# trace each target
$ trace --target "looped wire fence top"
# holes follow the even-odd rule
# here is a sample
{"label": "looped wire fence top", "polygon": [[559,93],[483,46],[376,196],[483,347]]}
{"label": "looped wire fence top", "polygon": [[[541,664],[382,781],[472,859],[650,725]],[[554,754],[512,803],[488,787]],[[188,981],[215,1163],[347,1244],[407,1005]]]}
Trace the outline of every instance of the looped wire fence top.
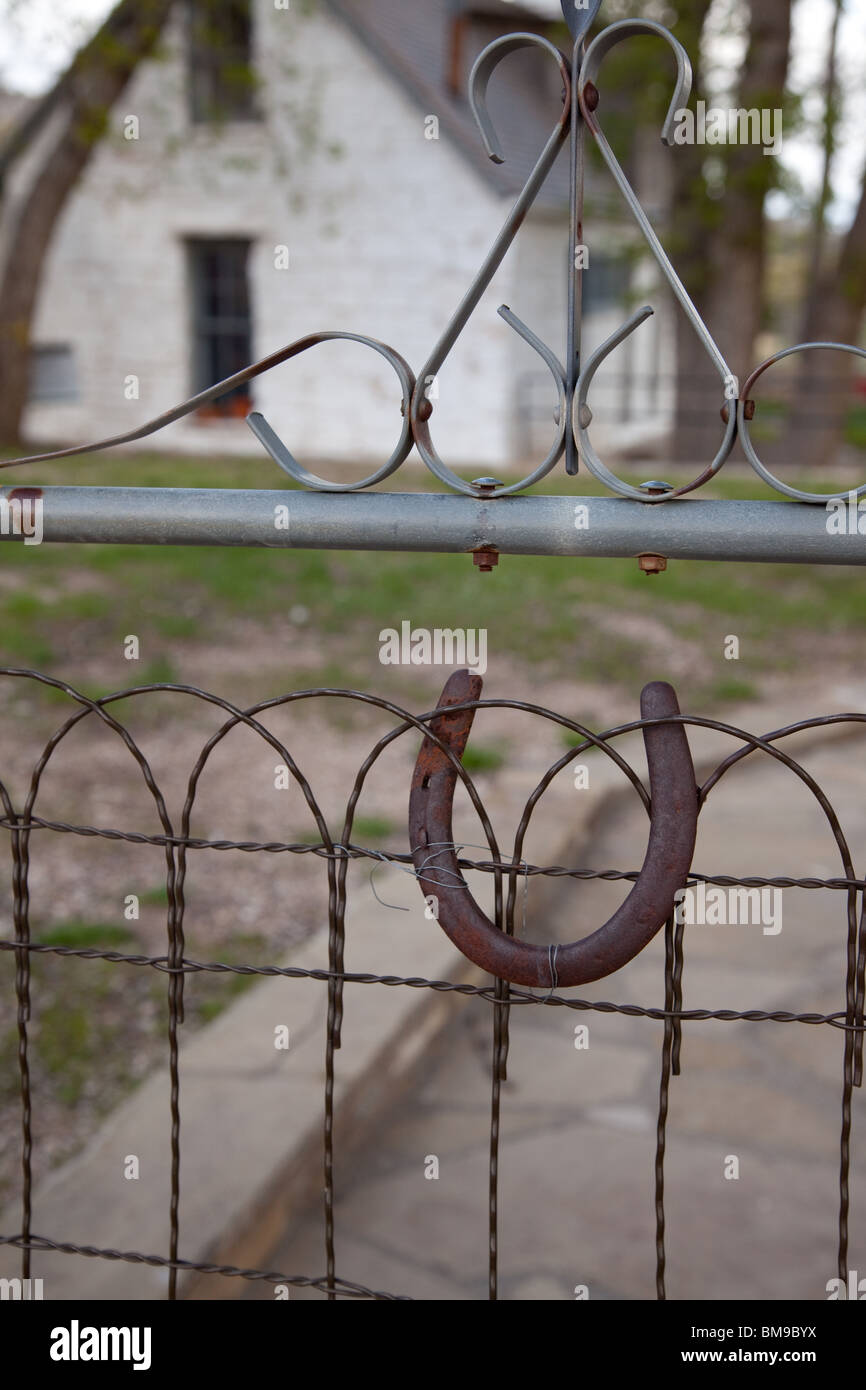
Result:
{"label": "looped wire fence top", "polygon": [[[551,961],[552,987],[538,993],[498,981],[478,986],[456,981],[345,970],[344,959],[349,861],[390,862],[425,880],[426,870],[413,867],[413,846],[396,853],[356,843],[352,833],[357,807],[370,771],[395,740],[422,735],[451,760],[453,753],[433,728],[434,721],[460,707],[448,706],[418,716],[390,701],[357,691],[323,688],[292,692],[244,709],[196,687],[164,683],[137,687],[95,699],[39,672],[4,667],[2,682],[38,685],[68,699],[73,710],[50,735],[33,767],[26,796],[18,806],[4,780],[0,782],[0,829],[9,833],[14,936],[0,941],[0,951],[14,954],[23,1171],[20,1230],[0,1234],[0,1243],[22,1249],[22,1278],[30,1277],[32,1256],[46,1251],[162,1267],[169,1271],[169,1298],[176,1297],[178,1270],[315,1288],[329,1297],[392,1298],[404,1295],[378,1291],[339,1277],[334,1193],[340,1179],[333,1128],[335,1074],[343,1030],[343,997],[346,987],[373,986],[453,992],[492,1006],[489,1289],[497,1297],[499,1266],[499,1155],[502,1091],[509,1046],[508,1020],[511,1007],[561,1008],[663,1022],[655,1167],[656,1292],[665,1298],[665,1158],[671,1078],[680,1073],[682,1029],[694,1021],[800,1024],[839,1031],[841,1102],[837,1251],[839,1276],[845,1279],[848,1261],[853,1088],[862,1084],[866,928],[861,910],[866,881],[856,868],[844,829],[827,795],[807,769],[780,746],[791,736],[820,726],[866,724],[866,714],[851,713],[806,720],[758,737],[724,722],[669,712],[596,734],[560,713],[518,700],[467,700],[467,711],[508,710],[541,719],[577,736],[575,744],[548,766],[523,806],[511,851],[501,850],[483,802],[466,768],[457,762],[455,772],[478,816],[488,853],[468,858],[462,846],[450,845],[459,869],[494,875],[494,925],[510,936],[521,929],[516,913],[522,890],[534,876],[632,883],[640,877],[636,869],[528,864],[523,851],[533,812],[553,781],[580,753],[594,748],[611,760],[649,813],[649,795],[640,777],[616,746],[625,735],[665,727],[716,731],[733,740],[732,750],[704,778],[697,795],[700,809],[716,787],[757,755],[770,758],[791,774],[814,799],[840,859],[837,877],[731,876],[712,872],[708,863],[690,871],[689,884],[767,886],[841,894],[838,939],[846,961],[839,980],[839,1008],[829,1013],[783,1010],[683,1007],[684,923],[671,917],[665,928],[664,975],[654,1001],[617,1003],[561,993]],[[323,1245],[325,1273],[310,1275],[205,1263],[182,1257],[179,1205],[182,1150],[181,1102],[183,1073],[178,1041],[183,1019],[184,976],[195,972],[286,977],[327,986],[323,1151],[325,1187]],[[100,960],[165,974],[172,1144],[165,1163],[170,1173],[169,1240],[167,1253],[97,1247],[33,1231],[33,1149],[39,1143],[38,1096],[31,1088],[30,1059],[31,960],[39,954]],[[186,879],[211,853],[284,855],[287,875],[294,856],[309,855],[323,862],[329,929],[327,959],[301,967],[191,959],[185,945]],[[47,944],[32,937],[29,876],[44,839],[52,834],[151,845],[164,851],[167,901],[165,950],[156,955]],[[213,752],[233,731],[245,727],[277,753],[292,774],[317,828],[317,842],[214,839],[192,833],[196,799]],[[86,720],[129,753],[133,776],[142,779],[157,812],[158,830],[75,823],[38,814],[46,768],[69,734]],[[356,771],[340,833],[329,826],[302,763],[310,752],[305,744],[298,757],[262,722],[270,710],[314,700],[348,700],[378,710],[392,722]],[[194,758],[179,820],[173,816],[144,749],[114,708],[125,699],[138,703],[158,691],[210,705],[225,717]],[[413,930],[440,930],[433,921],[418,923]]]}
{"label": "looped wire fence top", "polygon": [[[469,78],[469,99],[487,154],[497,164],[507,159],[487,110],[486,89],[500,63],[519,49],[536,48],[548,53],[558,66],[563,95],[550,135],[482,265],[417,376],[394,348],[362,334],[331,330],[308,335],[219,382],[133,430],[92,443],[0,462],[1,467],[68,457],[139,441],[324,341],[342,339],[358,342],[383,356],[398,377],[402,424],[391,456],[363,480],[351,483],[333,483],[307,470],[259,412],[250,413],[247,423],[270,456],[296,483],[316,491],[349,492],[371,487],[394,474],[415,448],[432,474],[456,492],[491,499],[524,490],[548,475],[565,454],[566,473],[577,474],[579,457],[598,480],[618,495],[656,506],[693,491],[717,476],[739,439],[752,468],[772,489],[797,502],[818,503],[847,495],[849,489],[821,494],[804,491],[778,479],[762,461],[751,432],[757,405],[748,393],[767,369],[793,354],[828,349],[866,358],[866,351],[853,345],[823,342],[805,343],[779,351],[751,372],[743,389],[683,284],[604,134],[599,115],[604,103],[603,60],[612,49],[635,37],[656,36],[669,45],[676,63],[675,85],[660,139],[669,145],[676,113],[685,108],[691,91],[692,71],[686,50],[662,24],[647,20],[624,20],[608,25],[587,45],[587,35],[601,8],[601,0],[577,8],[573,0],[562,0],[562,10],[574,41],[570,56],[537,33],[518,33],[495,39],[477,58]],[[719,376],[723,434],[716,456],[687,485],[639,489],[619,478],[600,458],[588,435],[592,414],[589,397],[598,369],[654,311],[647,305],[636,312],[584,361],[581,352],[583,258],[576,256],[578,229],[583,227],[586,133],[592,137],[662,275]],[[431,387],[492,280],[566,143],[570,143],[570,212],[566,363],[504,304],[498,313],[542,360],[552,376],[557,398],[552,440],[546,456],[519,482],[481,489],[460,477],[440,456],[433,441]],[[866,492],[866,482],[855,491],[858,497]]]}

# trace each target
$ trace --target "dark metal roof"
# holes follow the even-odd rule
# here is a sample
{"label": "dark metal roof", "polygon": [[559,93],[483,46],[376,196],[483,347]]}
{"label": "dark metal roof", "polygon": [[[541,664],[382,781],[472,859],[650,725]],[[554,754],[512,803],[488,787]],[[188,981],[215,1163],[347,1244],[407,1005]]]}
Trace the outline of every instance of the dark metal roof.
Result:
{"label": "dark metal roof", "polygon": [[[348,27],[424,112],[438,116],[443,137],[451,139],[479,174],[504,197],[518,192],[548,137],[561,109],[561,79],[549,54],[521,51],[508,57],[491,82],[487,101],[507,160],[499,167],[487,158],[467,97],[467,79],[473,60],[485,45],[500,35],[521,30],[545,33],[551,28],[536,12],[499,0],[462,4],[456,0],[326,0],[327,7]],[[538,199],[536,205],[554,209],[568,204],[569,180],[567,159],[561,155]],[[454,25],[458,17],[459,85],[456,92],[450,89],[449,78],[453,60]]]}

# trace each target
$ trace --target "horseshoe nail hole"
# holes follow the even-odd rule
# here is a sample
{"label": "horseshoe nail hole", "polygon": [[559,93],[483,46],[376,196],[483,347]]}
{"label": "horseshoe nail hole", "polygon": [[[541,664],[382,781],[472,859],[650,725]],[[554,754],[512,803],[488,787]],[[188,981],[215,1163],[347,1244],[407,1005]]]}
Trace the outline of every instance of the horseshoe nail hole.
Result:
{"label": "horseshoe nail hole", "polygon": [[421,785],[423,790],[429,787],[430,778],[430,774],[426,774],[423,779]]}

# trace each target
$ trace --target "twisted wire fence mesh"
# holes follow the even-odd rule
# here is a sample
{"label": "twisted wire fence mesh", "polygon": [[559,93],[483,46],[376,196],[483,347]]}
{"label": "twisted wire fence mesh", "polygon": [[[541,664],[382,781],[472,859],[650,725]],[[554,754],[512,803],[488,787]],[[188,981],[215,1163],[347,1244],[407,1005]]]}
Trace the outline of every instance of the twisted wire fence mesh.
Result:
{"label": "twisted wire fence mesh", "polygon": [[[826,793],[806,768],[780,746],[790,737],[813,729],[866,723],[866,715],[854,713],[805,720],[759,737],[718,720],[682,715],[666,721],[636,721],[596,734],[555,711],[524,702],[501,699],[471,701],[471,708],[521,711],[573,734],[573,745],[549,766],[526,801],[510,852],[500,849],[486,808],[465,767],[459,775],[481,824],[490,855],[469,859],[457,845],[459,867],[493,876],[496,925],[506,932],[521,930],[518,908],[529,879],[539,877],[633,883],[638,871],[528,863],[523,851],[532,815],[544,793],[575,756],[593,747],[614,762],[648,811],[650,798],[637,772],[615,747],[617,740],[654,722],[672,722],[729,736],[736,746],[702,779],[700,806],[731,771],[756,755],[772,759],[795,776],[817,802],[840,856],[840,874],[831,877],[737,876],[692,871],[688,882],[722,887],[799,889],[837,895],[846,948],[838,1010],[828,1013],[781,1010],[683,1008],[684,923],[673,918],[665,926],[664,1000],[661,1006],[587,999],[555,990],[539,994],[498,980],[485,984],[345,970],[347,868],[352,861],[391,862],[417,877],[410,855],[356,844],[352,833],[358,802],[370,771],[395,740],[427,733],[436,709],[418,716],[394,703],[366,693],[323,687],[292,692],[245,709],[197,687],[166,683],[138,686],[95,699],[36,671],[1,668],[3,681],[35,683],[72,702],[73,712],[53,730],[32,770],[26,796],[18,807],[0,777],[0,825],[9,835],[14,933],[0,940],[0,951],[14,954],[21,1120],[21,1223],[17,1233],[0,1235],[0,1243],[21,1249],[21,1278],[30,1278],[33,1253],[58,1252],[80,1257],[162,1267],[168,1271],[168,1297],[176,1298],[179,1271],[316,1289],[329,1297],[392,1300],[407,1295],[374,1290],[338,1275],[335,1209],[334,1085],[343,1030],[344,988],[369,986],[457,993],[492,1009],[489,1150],[489,1294],[495,1300],[498,1291],[499,1157],[502,1092],[509,1047],[509,1017],[512,1007],[549,1008],[655,1020],[664,1024],[659,1076],[655,1163],[656,1292],[665,1299],[666,1241],[665,1170],[671,1078],[680,1072],[683,1025],[705,1021],[792,1024],[836,1030],[840,1035],[840,1108],[837,1254],[839,1277],[847,1278],[851,1191],[853,1090],[862,1084],[866,950],[865,881],[858,876],[841,822]],[[187,974],[287,977],[327,986],[323,1107],[323,1275],[296,1274],[183,1259],[179,1213],[182,1147],[179,1031],[184,1019],[184,985]],[[38,1101],[31,1080],[30,1028],[33,957],[46,954],[141,968],[165,977],[168,1067],[170,1080],[170,1193],[167,1252],[160,1254],[59,1241],[33,1230],[33,1153]],[[322,968],[191,959],[185,941],[185,888],[191,852],[313,856],[325,865],[328,909],[328,960]],[[40,942],[31,937],[30,878],[36,847],[45,834],[148,845],[164,850],[167,902],[165,951],[157,955]],[[203,773],[214,750],[235,729],[245,726],[272,748],[295,780],[313,817],[320,837],[317,843],[202,838],[191,833],[192,814]],[[105,734],[121,740],[154,804],[160,826],[158,833],[43,818],[35,812],[46,767],[67,736],[85,720],[97,721]],[[301,701],[338,699],[358,702],[389,715],[394,726],[376,741],[354,777],[340,834],[333,835],[310,783],[282,741],[260,721],[266,712]],[[166,691],[216,707],[225,718],[195,756],[178,825],[144,752],[112,705]]]}

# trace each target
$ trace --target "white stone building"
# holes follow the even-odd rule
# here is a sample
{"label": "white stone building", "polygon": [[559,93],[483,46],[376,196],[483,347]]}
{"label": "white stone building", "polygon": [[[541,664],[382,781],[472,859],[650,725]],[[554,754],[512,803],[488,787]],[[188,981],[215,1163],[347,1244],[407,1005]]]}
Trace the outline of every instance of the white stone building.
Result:
{"label": "white stone building", "polygon": [[[558,114],[561,81],[544,53],[510,56],[491,82],[490,107],[509,159],[499,168],[487,160],[464,93],[471,61],[491,37],[533,24],[532,16],[516,4],[465,5],[446,0],[225,0],[239,54],[248,51],[257,86],[218,94],[221,115],[213,120],[214,79],[191,37],[190,6],[179,1],[159,56],[141,66],[112,117],[111,126],[62,216],[41,290],[34,334],[34,371],[25,428],[29,441],[78,442],[126,431],[239,367],[309,333],[337,328],[382,339],[404,355],[416,373],[470,283]],[[567,254],[567,160],[563,157],[440,377],[432,427],[437,448],[447,463],[485,473],[547,450],[556,395],[546,367],[495,313],[503,301],[563,356]],[[357,344],[325,344],[276,369],[223,406],[169,427],[151,443],[181,452],[260,452],[241,416],[259,409],[302,462],[357,459],[364,469],[387,458],[400,430],[398,383],[383,359]],[[618,354],[598,409],[598,441],[620,446],[663,431],[669,421],[670,393],[655,391],[673,372],[670,318],[659,303],[659,314]],[[588,343],[593,344],[623,321],[627,285],[608,249],[618,238],[604,226],[588,233]]]}

